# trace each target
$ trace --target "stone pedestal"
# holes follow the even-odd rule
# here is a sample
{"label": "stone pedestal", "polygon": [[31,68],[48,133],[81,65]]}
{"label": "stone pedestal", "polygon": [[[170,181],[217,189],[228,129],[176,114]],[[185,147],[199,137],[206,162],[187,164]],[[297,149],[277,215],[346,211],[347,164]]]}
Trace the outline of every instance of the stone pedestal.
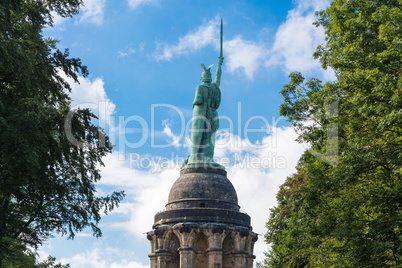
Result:
{"label": "stone pedestal", "polygon": [[176,181],[171,189],[165,211],[160,212],[155,215],[155,223],[152,231],[148,232],[147,236],[151,244],[151,252],[149,256],[151,260],[151,268],[253,268],[253,247],[258,235],[253,233],[250,223],[250,218],[247,214],[240,212],[235,189],[226,176],[226,171],[215,168],[189,168],[181,171],[181,175]]}

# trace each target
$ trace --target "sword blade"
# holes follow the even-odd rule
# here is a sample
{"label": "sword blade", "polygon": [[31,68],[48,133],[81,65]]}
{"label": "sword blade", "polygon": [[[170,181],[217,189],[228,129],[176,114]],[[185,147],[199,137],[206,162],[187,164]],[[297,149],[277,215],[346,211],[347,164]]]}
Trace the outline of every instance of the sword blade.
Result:
{"label": "sword blade", "polygon": [[223,57],[223,21],[221,18],[221,22],[220,35],[220,57]]}

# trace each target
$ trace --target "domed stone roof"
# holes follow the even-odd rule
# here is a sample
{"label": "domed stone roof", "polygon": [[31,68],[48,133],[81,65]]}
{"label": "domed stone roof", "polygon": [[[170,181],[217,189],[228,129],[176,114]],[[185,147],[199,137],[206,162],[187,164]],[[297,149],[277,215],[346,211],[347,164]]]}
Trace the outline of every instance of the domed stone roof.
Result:
{"label": "domed stone roof", "polygon": [[188,222],[221,223],[247,227],[251,229],[250,222],[250,217],[246,214],[239,211],[238,199],[235,189],[232,184],[226,177],[226,171],[215,168],[187,168],[180,171],[180,176],[173,185],[170,191],[167,204],[165,210],[160,212],[155,215],[154,227],[163,225]]}
{"label": "domed stone roof", "polygon": [[182,170],[181,175],[173,185],[170,191],[166,208],[167,210],[171,209],[186,208],[198,208],[200,207],[226,209],[239,211],[237,195],[235,189],[230,181],[226,177],[226,171],[217,169],[197,169],[193,168]]}

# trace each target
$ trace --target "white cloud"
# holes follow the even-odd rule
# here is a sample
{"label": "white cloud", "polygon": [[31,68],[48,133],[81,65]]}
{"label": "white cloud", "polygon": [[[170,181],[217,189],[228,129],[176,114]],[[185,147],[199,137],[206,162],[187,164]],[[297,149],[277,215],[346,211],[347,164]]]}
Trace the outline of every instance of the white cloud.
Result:
{"label": "white cloud", "polygon": [[204,47],[210,45],[218,45],[219,41],[219,32],[218,28],[219,22],[215,17],[215,19],[207,22],[202,25],[194,32],[189,33],[183,37],[180,37],[178,43],[174,45],[158,44],[157,50],[154,54],[154,58],[159,61],[162,60],[170,60],[174,57],[192,52],[199,50]]}
{"label": "white cloud", "polygon": [[90,103],[102,101],[109,101],[106,94],[104,87],[104,83],[102,78],[97,78],[91,81],[91,79],[80,76],[79,79],[79,83],[74,83],[71,78],[66,78],[72,88],[70,95],[72,102],[72,106],[79,105],[85,103]]}
{"label": "white cloud", "polygon": [[143,42],[141,42],[139,46],[139,51],[143,52],[145,48],[145,43]]}
{"label": "white cloud", "polygon": [[53,26],[61,25],[66,19],[67,18],[64,18],[56,13],[55,11],[52,11],[51,14],[53,21]]}
{"label": "white cloud", "polygon": [[108,97],[105,90],[104,85],[102,78],[96,78],[92,80],[81,76],[78,77],[79,83],[75,83],[72,78],[67,77],[64,73],[60,72],[59,73],[70,85],[72,89],[70,94],[69,94],[72,101],[71,106],[73,109],[78,108],[90,108],[93,113],[97,115],[99,119],[98,125],[104,129],[108,130],[111,126],[111,115],[115,113],[115,105]]}
{"label": "white cloud", "polygon": [[[104,9],[106,4],[106,0],[84,0],[83,4],[80,8],[80,15],[76,21],[76,24],[83,23],[92,23],[97,25],[101,25],[103,24],[104,14]],[[51,15],[53,19],[53,26],[59,26],[63,24],[68,18],[61,17],[61,16],[56,13],[57,12],[51,11]]]}
{"label": "white cloud", "polygon": [[118,50],[119,56],[124,57],[131,55],[136,53],[136,49],[130,47],[128,48],[123,50],[119,50],[119,52]]}
{"label": "white cloud", "polygon": [[[332,70],[322,71],[319,61],[314,59],[312,56],[317,46],[325,42],[325,38],[324,31],[321,27],[317,28],[312,23],[316,20],[315,11],[323,9],[329,4],[329,0],[315,0],[313,1],[298,1],[295,8],[289,11],[285,22],[279,26],[275,35],[273,46],[270,48],[268,44],[253,40],[249,40],[245,39],[241,36],[236,36],[232,39],[225,38],[224,45],[225,65],[230,72],[244,71],[247,78],[252,80],[257,70],[266,67],[281,67],[285,72],[298,71],[307,73],[316,72],[322,72],[325,79],[333,79],[334,75]],[[170,60],[181,55],[195,52],[207,46],[210,46],[217,50],[219,49],[219,29],[220,21],[217,17],[202,24],[198,29],[179,38],[178,43],[173,45],[163,44],[158,44],[153,57],[157,60]]]}
{"label": "white cloud", "polygon": [[228,41],[224,43],[226,59],[227,59],[226,64],[227,67],[230,72],[234,72],[238,69],[243,69],[247,77],[252,81],[254,74],[261,65],[266,56],[268,52],[264,45],[251,41],[245,40],[238,36],[233,39]]}
{"label": "white cloud", "polygon": [[[83,267],[88,268],[146,268],[150,265],[144,265],[138,262],[132,261],[131,262],[121,257],[119,253],[114,249],[103,247],[99,248],[96,248],[89,251],[77,254],[70,258],[64,258],[59,261],[64,264],[69,264],[73,268],[79,268]],[[118,262],[114,262],[108,260],[113,259],[117,255],[121,260]]]}
{"label": "white cloud", "polygon": [[83,7],[82,5],[81,10],[82,14],[79,20],[79,23],[92,23],[98,25],[103,25],[104,11],[106,0],[84,0]]}
{"label": "white cloud", "polygon": [[110,268],[149,268],[149,265],[143,265],[137,262],[130,262],[124,261],[121,263],[117,263],[115,262],[111,264]]}
{"label": "white cloud", "polygon": [[94,249],[94,250],[83,253],[78,254],[70,258],[63,258],[59,261],[64,264],[65,264],[69,263],[71,267],[87,267],[106,268],[106,261],[100,256],[102,255],[99,249]]}
{"label": "white cloud", "polygon": [[297,2],[296,0],[297,7],[299,10],[304,12],[311,11],[316,11],[325,9],[330,3],[330,0],[312,0],[308,1],[298,0]]}
{"label": "white cloud", "polygon": [[322,27],[315,27],[312,22],[316,21],[315,11],[325,9],[329,4],[329,0],[314,0],[312,1],[298,1],[295,8],[288,12],[287,19],[284,23],[280,25],[275,35],[275,40],[273,46],[268,49],[268,44],[264,44],[250,40],[244,40],[240,36],[225,42],[225,46],[228,56],[227,66],[229,71],[233,72],[241,68],[243,69],[249,79],[252,80],[254,74],[259,68],[280,66],[285,72],[300,71],[304,73],[321,72],[326,79],[333,79],[334,75],[332,70],[322,70],[320,63],[312,57],[317,46],[325,42],[325,33]]}
{"label": "white cloud", "polygon": [[[158,44],[156,52],[154,54],[154,58],[159,61],[162,60],[171,60],[175,57],[197,51],[207,46],[210,46],[217,50],[219,49],[219,33],[220,21],[217,17],[212,20],[206,22],[197,28],[197,30],[189,33],[182,37],[180,37],[178,43],[174,45]],[[255,72],[261,65],[267,53],[267,51],[263,44],[259,44],[253,41],[245,40],[240,36],[238,36],[231,40],[224,41],[224,53],[226,65],[231,73],[239,69],[243,69],[250,80],[252,79]]]}
{"label": "white cloud", "polygon": [[89,233],[77,233],[76,236],[79,237],[93,237],[93,235]]}
{"label": "white cloud", "polygon": [[170,140],[169,142],[176,148],[178,148],[182,146],[180,143],[180,137],[174,134],[171,128],[171,121],[170,123],[168,119],[162,122],[162,124],[164,127],[162,133],[166,134],[169,138]]}
{"label": "white cloud", "polygon": [[[153,217],[155,213],[163,209],[168,197],[168,192],[173,183],[179,177],[179,169],[169,159],[165,159],[149,156],[132,155],[128,161],[123,161],[118,159],[118,152],[104,157],[105,167],[101,167],[102,177],[100,184],[124,188],[128,196],[112,214],[121,214],[127,216],[127,221],[113,223],[111,227],[121,230],[125,230],[138,237],[143,238],[148,246],[148,242],[145,238],[143,233],[151,230],[153,223]],[[143,166],[147,167],[154,160],[154,165],[163,164],[150,171],[141,169]],[[161,163],[162,160],[167,162]]]}
{"label": "white cloud", "polygon": [[129,3],[130,8],[134,9],[142,5],[146,5],[155,4],[157,3],[157,0],[128,0],[128,5]]}
{"label": "white cloud", "polygon": [[312,56],[317,46],[325,42],[325,34],[323,28],[314,26],[312,22],[316,21],[315,11],[325,8],[329,1],[322,1],[318,0],[313,2],[300,1],[295,9],[289,11],[288,13],[286,22],[281,24],[275,36],[275,41],[271,53],[272,55],[270,59],[267,63],[268,66],[278,65],[283,67],[287,72],[294,71],[308,72],[314,70],[320,69],[320,65],[319,61],[315,60]]}
{"label": "white cloud", "polygon": [[272,57],[267,64],[270,65],[281,65],[285,67],[287,71],[298,70],[310,70],[319,67],[319,62],[312,59],[312,55],[316,46],[323,42],[323,38],[322,29],[317,29],[312,24],[315,18],[312,13],[307,16],[303,16],[296,10],[292,10],[289,14],[286,22],[280,26],[276,35],[275,41],[272,52]]}
{"label": "white cloud", "polygon": [[171,120],[167,119],[162,121],[162,125],[164,126],[162,133],[168,137],[168,145],[171,145],[176,148],[181,148],[179,147],[188,148],[188,150],[191,146],[191,141],[190,137],[185,135],[185,133],[181,133],[184,135],[178,135],[174,134],[172,129],[171,128],[172,124],[173,124]]}

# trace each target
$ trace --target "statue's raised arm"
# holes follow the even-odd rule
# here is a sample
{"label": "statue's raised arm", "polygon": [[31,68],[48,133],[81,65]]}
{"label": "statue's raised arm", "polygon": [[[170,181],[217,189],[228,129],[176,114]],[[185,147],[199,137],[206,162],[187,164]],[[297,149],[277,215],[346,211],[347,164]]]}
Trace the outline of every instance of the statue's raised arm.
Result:
{"label": "statue's raised arm", "polygon": [[214,83],[219,87],[220,87],[221,74],[222,74],[221,66],[223,63],[223,59],[224,59],[223,57],[219,57],[218,64],[216,71],[216,74]]}

